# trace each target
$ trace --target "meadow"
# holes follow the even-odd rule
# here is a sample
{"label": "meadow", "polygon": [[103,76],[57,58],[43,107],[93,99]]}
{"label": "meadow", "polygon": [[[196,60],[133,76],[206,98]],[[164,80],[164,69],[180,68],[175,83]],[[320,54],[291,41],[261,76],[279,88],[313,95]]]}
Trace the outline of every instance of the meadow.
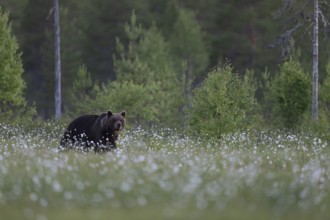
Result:
{"label": "meadow", "polygon": [[58,152],[57,147],[63,130],[62,126],[48,123],[42,126],[28,129],[23,126],[0,125],[0,219],[34,219],[38,220],[73,219],[247,219],[255,220],[263,219],[329,219],[330,211],[330,157],[329,144],[324,140],[308,133],[286,133],[279,131],[244,131],[226,135],[220,140],[203,140],[182,134],[178,131],[166,129],[151,132],[139,128],[126,130],[119,140],[117,150],[105,153],[87,153],[76,151]]}

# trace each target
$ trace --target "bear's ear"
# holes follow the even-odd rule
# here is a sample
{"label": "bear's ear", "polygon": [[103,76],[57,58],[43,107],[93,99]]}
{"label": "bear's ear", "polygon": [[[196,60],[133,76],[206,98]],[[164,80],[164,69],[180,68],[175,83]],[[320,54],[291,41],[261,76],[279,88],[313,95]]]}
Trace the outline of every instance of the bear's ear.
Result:
{"label": "bear's ear", "polygon": [[108,117],[110,117],[114,114],[110,111],[107,112]]}
{"label": "bear's ear", "polygon": [[121,114],[124,118],[126,115],[126,111],[124,109],[121,113]]}

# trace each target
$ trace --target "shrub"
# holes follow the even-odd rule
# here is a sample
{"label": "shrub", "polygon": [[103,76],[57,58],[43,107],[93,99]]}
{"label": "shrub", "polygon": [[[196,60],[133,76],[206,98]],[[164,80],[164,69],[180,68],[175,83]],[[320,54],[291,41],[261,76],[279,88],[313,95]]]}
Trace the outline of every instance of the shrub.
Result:
{"label": "shrub", "polygon": [[290,129],[295,128],[301,124],[304,114],[308,108],[311,101],[311,87],[310,82],[307,75],[298,63],[291,60],[282,64],[278,74],[275,78],[271,86],[270,95],[271,102],[273,103],[272,110],[272,120],[276,126],[283,126]]}
{"label": "shrub", "polygon": [[208,75],[206,79],[200,87],[194,90],[194,95],[192,101],[192,106],[190,120],[190,127],[193,132],[196,132],[203,136],[207,136],[219,138],[222,134],[240,129],[245,129],[252,125],[255,116],[256,104],[253,95],[255,91],[252,89],[247,80],[243,80],[237,75],[239,74],[233,72],[233,69],[228,63],[223,66],[218,66],[208,73]]}

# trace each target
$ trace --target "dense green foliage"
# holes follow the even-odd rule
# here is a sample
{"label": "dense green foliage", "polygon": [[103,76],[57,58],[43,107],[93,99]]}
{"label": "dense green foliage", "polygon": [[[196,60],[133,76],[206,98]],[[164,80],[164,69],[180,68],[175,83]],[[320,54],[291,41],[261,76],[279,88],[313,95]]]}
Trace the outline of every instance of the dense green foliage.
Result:
{"label": "dense green foliage", "polygon": [[11,27],[8,20],[8,13],[4,12],[0,7],[0,36],[1,42],[0,49],[0,59],[1,63],[0,68],[0,84],[0,99],[2,104],[6,104],[19,105],[23,103],[23,94],[24,82],[22,78],[23,69],[22,65],[21,56],[18,51],[18,45],[16,40],[11,34]]}
{"label": "dense green foliage", "polygon": [[73,85],[73,103],[78,103],[72,112],[78,113],[103,111],[107,109],[112,109],[112,111],[118,111],[130,107],[128,117],[132,124],[150,124],[150,123],[168,126],[173,125],[174,121],[179,122],[175,119],[179,109],[183,102],[180,96],[180,86],[179,77],[175,71],[174,63],[171,58],[167,45],[162,36],[155,26],[147,30],[137,23],[135,14],[133,13],[130,23],[125,25],[126,38],[128,39],[128,48],[126,49],[119,39],[117,39],[117,56],[114,57],[114,66],[117,80],[113,82],[99,85],[95,84],[91,90],[85,91],[93,85],[89,76],[84,69],[78,71],[78,76]]}
{"label": "dense green foliage", "polygon": [[[196,103],[204,95],[193,94],[193,88],[201,92],[205,86],[202,82],[216,65],[228,59],[239,76],[235,86],[227,85],[222,88],[227,91],[227,98],[209,101],[209,105],[224,107],[208,108],[212,112],[225,111],[220,120],[206,125],[217,129],[210,135],[218,137],[224,132],[247,128],[250,124],[292,128],[298,128],[309,124],[310,95],[306,86],[310,77],[301,75],[309,73],[312,57],[310,53],[310,37],[298,38],[299,34],[306,36],[300,31],[290,35],[295,43],[288,44],[286,50],[295,63],[282,63],[279,49],[273,48],[279,40],[278,36],[291,27],[283,25],[289,18],[288,14],[281,14],[281,2],[267,0],[260,2],[255,1],[247,3],[243,0],[228,2],[195,0],[191,1],[141,0],[133,1],[97,0],[92,2],[87,0],[68,0],[61,3],[61,21],[63,110],[66,116],[72,117],[84,113],[96,113],[110,109],[114,111],[127,110],[130,124],[186,128],[190,121],[193,129],[200,130],[193,126],[199,119],[196,113],[201,111]],[[0,4],[11,12],[13,32],[17,38],[23,52],[22,59],[24,69],[22,73],[26,84],[26,97],[29,104],[35,102],[40,117],[45,118],[53,118],[54,78],[54,42],[52,2],[37,0],[0,0]],[[327,96],[328,78],[326,68],[328,42],[325,37],[320,43],[320,117],[326,119],[329,115]],[[24,99],[22,93],[17,95],[13,91],[10,95]],[[254,94],[257,102],[251,104]],[[329,127],[325,124],[321,127],[325,130]],[[274,22],[273,15],[279,19]],[[245,103],[245,96],[250,98]],[[228,110],[232,104],[233,111]],[[306,9],[310,14],[311,8]],[[224,80],[219,76],[218,81]]]}
{"label": "dense green foliage", "polygon": [[208,73],[208,76],[201,86],[195,90],[192,102],[190,125],[192,129],[203,136],[216,137],[220,137],[225,133],[232,132],[236,130],[245,129],[255,122],[253,119],[253,114],[256,109],[255,101],[253,96],[254,92],[246,81],[242,80],[229,64],[226,64],[222,66],[218,66]]}
{"label": "dense green foliage", "polygon": [[12,36],[12,31],[11,26],[9,23],[9,17],[8,13],[3,11],[0,6],[0,121],[12,122],[17,120],[29,111],[29,115],[24,115],[25,120],[31,119],[32,109],[27,109],[25,99],[23,95],[23,91],[25,87],[24,81],[22,77],[23,71],[21,56],[19,52],[18,44],[15,37]]}
{"label": "dense green foliage", "polygon": [[122,82],[115,82],[105,85],[99,86],[95,86],[89,96],[84,97],[80,102],[77,102],[77,109],[80,109],[74,113],[74,115],[81,114],[87,114],[91,112],[98,114],[108,109],[112,111],[117,112],[124,110],[129,106],[131,111],[127,115],[127,119],[129,122],[129,126],[141,122],[142,124],[147,121],[157,122],[158,118],[156,117],[159,109],[155,109],[154,104],[154,100],[152,95],[155,89],[158,89],[150,86],[146,87],[145,86],[136,84],[130,81],[126,81]]}
{"label": "dense green foliage", "polygon": [[303,70],[299,64],[293,61],[287,61],[280,66],[278,75],[274,78],[271,89],[270,100],[272,103],[273,123],[277,124],[278,123],[283,125],[287,128],[293,128],[299,125],[302,121],[304,113],[308,110],[308,107],[311,101],[311,86],[310,79],[307,75]]}
{"label": "dense green foliage", "polygon": [[[126,49],[128,41],[123,26],[129,19],[133,9],[136,13],[139,21],[147,31],[154,24],[169,44],[167,48],[171,50],[171,57],[176,63],[176,71],[180,71],[182,83],[179,89],[185,88],[184,101],[191,95],[190,83],[196,84],[207,74],[207,67],[215,66],[219,60],[228,58],[241,73],[247,68],[263,69],[266,65],[273,68],[278,62],[278,55],[275,51],[265,49],[267,44],[272,42],[279,33],[279,23],[273,21],[272,14],[281,3],[270,0],[259,2],[247,3],[241,0],[227,3],[216,0],[205,1],[201,0],[186,1],[166,0],[126,0],[122,1],[112,0],[67,0],[61,2],[61,18],[62,70],[63,108],[72,111],[71,98],[72,85],[79,66],[85,65],[90,72],[93,81],[106,83],[115,79],[117,75],[112,57],[116,52],[116,38],[120,38]],[[52,1],[34,0],[0,0],[0,4],[9,10],[13,23],[13,31],[16,36],[23,52],[24,76],[27,85],[26,97],[30,104],[35,102],[39,115],[43,118],[52,118],[54,110],[54,102],[50,101],[54,99],[54,58]],[[190,104],[184,104],[187,108]],[[197,39],[201,36],[203,40]]]}

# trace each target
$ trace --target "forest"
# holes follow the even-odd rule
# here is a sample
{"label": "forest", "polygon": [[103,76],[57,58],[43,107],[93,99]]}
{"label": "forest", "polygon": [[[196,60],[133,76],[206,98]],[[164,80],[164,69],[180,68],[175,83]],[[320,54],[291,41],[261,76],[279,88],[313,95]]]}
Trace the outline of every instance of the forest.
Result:
{"label": "forest", "polygon": [[[127,108],[131,124],[156,125],[167,127],[176,127],[199,126],[197,120],[231,122],[233,117],[237,122],[235,126],[254,124],[288,128],[299,127],[303,124],[309,126],[311,120],[312,96],[313,30],[313,4],[287,1],[219,1],[215,0],[201,1],[130,0],[120,1],[98,0],[92,2],[85,0],[68,0],[60,2],[60,19],[62,87],[62,99],[61,110],[65,119],[84,113],[100,112],[110,109],[117,112]],[[1,0],[2,13],[9,13],[8,24],[16,45],[12,52],[17,55],[22,68],[17,75],[22,81],[19,86],[20,101],[2,99],[4,118],[14,121],[10,114],[17,116],[12,109],[17,109],[28,118],[50,119],[54,119],[55,63],[53,2],[38,0]],[[329,83],[329,4],[321,1],[320,6],[321,16],[319,24],[319,114],[323,128],[328,127]],[[229,77],[236,76],[240,79],[236,82],[241,91],[234,92],[229,86],[230,77],[227,84],[221,83],[222,79],[215,79],[217,85],[208,85],[219,92],[218,97],[225,96],[217,100],[204,93],[204,98],[198,97],[198,93],[206,89],[211,73],[221,74],[230,71]],[[237,111],[232,113],[230,103],[236,105]],[[205,115],[200,115],[199,108],[205,108]]]}
{"label": "forest", "polygon": [[[53,0],[0,0],[0,219],[35,219],[40,220],[77,219],[182,219],[311,220],[329,219],[330,191],[330,6],[329,1],[317,0],[141,0]],[[121,123],[112,139],[101,137],[107,151],[86,150],[83,142],[64,149],[60,148],[68,123],[80,115],[91,114],[97,122],[76,125],[75,128],[101,125],[98,131],[104,128],[104,118],[114,115],[108,110],[118,114]],[[61,80],[55,74],[60,62]],[[57,95],[57,81],[61,87],[61,96]],[[60,50],[60,61],[56,52]]]}

